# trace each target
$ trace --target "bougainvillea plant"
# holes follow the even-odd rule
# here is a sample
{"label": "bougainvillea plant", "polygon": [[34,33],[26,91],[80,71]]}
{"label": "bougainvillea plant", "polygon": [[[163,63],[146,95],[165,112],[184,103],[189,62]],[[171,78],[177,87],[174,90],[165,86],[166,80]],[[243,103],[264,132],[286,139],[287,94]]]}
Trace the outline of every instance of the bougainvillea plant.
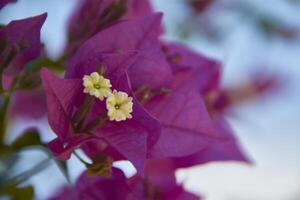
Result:
{"label": "bougainvillea plant", "polygon": [[[68,41],[62,54],[58,60],[52,60],[46,54],[40,41],[40,30],[48,15],[45,14],[13,21],[1,27],[0,32],[0,152],[1,162],[5,163],[6,171],[0,170],[0,195],[10,196],[14,199],[32,199],[34,196],[33,187],[21,185],[28,177],[26,171],[17,177],[11,176],[9,170],[18,158],[11,159],[14,154],[28,148],[37,146],[49,155],[51,160],[55,160],[67,177],[68,171],[66,162],[73,155],[79,159],[86,169],[75,182],[61,188],[51,199],[98,199],[111,200],[152,199],[171,200],[199,199],[200,197],[185,191],[182,185],[176,182],[175,171],[180,168],[191,167],[213,161],[233,161],[250,162],[243,153],[230,126],[223,115],[225,108],[254,95],[252,90],[247,94],[245,87],[243,99],[238,96],[240,90],[224,91],[220,85],[222,74],[222,63],[202,55],[180,44],[165,41],[159,36],[163,35],[162,14],[154,12],[148,0],[83,0],[78,6],[70,18],[67,31]],[[15,117],[26,118],[40,118],[47,113],[49,125],[56,136],[52,141],[43,142],[40,138],[41,133],[34,127],[27,129],[11,143],[7,142],[7,132]],[[138,173],[131,177],[126,177],[121,170],[113,166],[113,163],[122,160],[130,161]],[[259,85],[256,81],[252,86],[257,92],[264,91],[264,83]],[[87,156],[84,160],[77,152],[78,148]],[[11,1],[3,1],[2,7]]]}

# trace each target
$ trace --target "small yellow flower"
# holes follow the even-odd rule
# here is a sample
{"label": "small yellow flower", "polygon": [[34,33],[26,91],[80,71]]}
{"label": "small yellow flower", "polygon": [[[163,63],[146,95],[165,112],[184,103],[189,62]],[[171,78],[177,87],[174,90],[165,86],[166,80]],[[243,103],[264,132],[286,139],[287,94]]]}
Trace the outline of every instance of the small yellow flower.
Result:
{"label": "small yellow flower", "polygon": [[105,99],[104,98],[104,97],[108,97],[111,93],[111,88],[112,86],[109,79],[106,79],[98,73],[96,72],[94,72],[89,75],[85,75],[83,78],[84,93],[89,93],[89,94],[98,98],[101,100]]}
{"label": "small yellow flower", "polygon": [[108,97],[106,101],[106,105],[108,112],[109,119],[112,121],[114,120],[117,121],[121,121],[132,118],[132,115],[129,113],[132,113],[133,109],[132,108],[133,106],[132,97],[129,97],[127,93],[114,90],[112,94]]}

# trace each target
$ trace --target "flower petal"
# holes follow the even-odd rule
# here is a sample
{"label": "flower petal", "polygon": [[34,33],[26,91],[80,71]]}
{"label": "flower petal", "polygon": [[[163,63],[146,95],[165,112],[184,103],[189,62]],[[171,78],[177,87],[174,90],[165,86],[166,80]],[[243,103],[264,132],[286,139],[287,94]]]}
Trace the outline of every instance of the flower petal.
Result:
{"label": "flower petal", "polygon": [[[81,67],[85,67],[87,63],[91,67],[97,67],[101,64],[107,65],[106,72],[109,75],[118,68],[127,69],[129,74],[133,90],[134,89],[141,85],[150,83],[150,87],[166,87],[170,85],[171,79],[171,71],[170,67],[166,61],[162,52],[158,38],[160,28],[161,14],[154,14],[140,19],[124,21],[109,27],[103,30],[85,42],[82,46],[76,53],[73,58],[68,61],[68,71],[66,77],[74,77],[74,71],[82,71]],[[108,53],[111,54],[121,55],[124,57],[119,57],[118,62],[121,64],[116,65],[116,61],[110,59],[109,62],[103,62],[103,55]],[[109,63],[113,61],[115,63]]]}
{"label": "flower petal", "polygon": [[82,81],[79,79],[61,79],[52,74],[48,69],[45,68],[41,70],[41,77],[46,93],[47,98],[48,118],[49,123],[52,129],[61,140],[62,141],[66,141],[67,138],[71,137],[70,122],[72,114],[74,110],[75,103],[74,99],[77,100],[79,99],[79,95],[82,94],[83,89],[82,85]]}
{"label": "flower petal", "polygon": [[213,140],[225,138],[216,131],[213,124],[208,114],[204,103],[199,94],[194,91],[185,92],[175,91],[164,97],[156,98],[146,104],[146,108],[159,120],[162,126],[162,134],[158,141],[149,152],[152,157],[172,157],[187,156],[207,147]]}
{"label": "flower petal", "polygon": [[9,76],[14,75],[18,73],[24,68],[25,64],[39,56],[41,47],[40,38],[40,31],[43,24],[47,16],[47,13],[41,15],[24,19],[12,21],[6,26],[0,30],[0,34],[1,48],[1,55],[0,59],[1,67],[7,67],[5,70],[5,74]]}

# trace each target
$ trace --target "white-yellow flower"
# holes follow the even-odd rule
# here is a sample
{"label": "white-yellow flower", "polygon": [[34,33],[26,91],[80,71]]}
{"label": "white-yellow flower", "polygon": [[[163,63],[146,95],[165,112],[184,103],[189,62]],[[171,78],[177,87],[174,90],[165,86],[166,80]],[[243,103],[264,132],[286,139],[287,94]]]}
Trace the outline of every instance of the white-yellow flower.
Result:
{"label": "white-yellow flower", "polygon": [[101,100],[105,99],[104,98],[104,97],[108,97],[111,93],[111,88],[112,86],[109,79],[106,79],[98,73],[96,72],[94,72],[89,75],[85,75],[83,78],[84,93],[89,93],[89,94],[98,98]]}
{"label": "white-yellow flower", "polygon": [[121,121],[132,118],[132,116],[131,114],[133,110],[133,106],[132,97],[129,97],[127,93],[119,91],[114,90],[112,94],[106,99],[106,105],[108,112],[108,116],[111,121],[115,120],[116,121]]}

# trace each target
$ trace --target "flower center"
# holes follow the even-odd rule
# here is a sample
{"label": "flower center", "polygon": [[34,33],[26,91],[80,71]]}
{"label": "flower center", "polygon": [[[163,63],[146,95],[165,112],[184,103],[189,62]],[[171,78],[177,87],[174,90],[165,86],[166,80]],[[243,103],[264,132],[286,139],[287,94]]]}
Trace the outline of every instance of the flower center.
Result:
{"label": "flower center", "polygon": [[115,107],[116,110],[120,109],[120,105],[116,104]]}
{"label": "flower center", "polygon": [[96,89],[100,89],[101,88],[100,84],[95,84],[92,86]]}

